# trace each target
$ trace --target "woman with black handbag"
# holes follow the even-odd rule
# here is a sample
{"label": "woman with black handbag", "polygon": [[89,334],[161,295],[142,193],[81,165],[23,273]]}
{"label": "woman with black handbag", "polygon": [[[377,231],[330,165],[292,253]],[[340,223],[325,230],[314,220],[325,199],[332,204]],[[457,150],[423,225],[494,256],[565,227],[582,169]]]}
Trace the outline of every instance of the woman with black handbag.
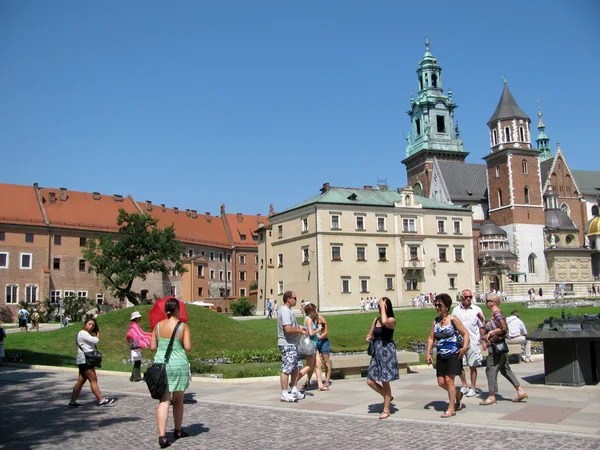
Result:
{"label": "woman with black handbag", "polygon": [[97,377],[95,367],[98,367],[101,360],[101,356],[96,347],[99,341],[100,335],[99,326],[94,318],[88,318],[85,322],[82,329],[78,333],[76,338],[77,348],[77,356],[76,360],[79,370],[79,377],[73,389],[71,400],[69,403],[69,407],[73,408],[81,406],[77,401],[79,395],[85,382],[89,380],[91,390],[98,401],[98,406],[106,406],[114,403],[115,399],[103,397],[98,386]]}
{"label": "woman with black handbag", "polygon": [[[150,347],[151,351],[157,350],[154,363],[166,363],[167,385],[166,391],[161,398],[157,410],[157,423],[159,435],[159,444],[162,449],[171,445],[166,436],[166,430],[170,400],[172,399],[175,430],[174,431],[174,440],[189,436],[182,428],[184,408],[183,406],[184,394],[190,383],[189,364],[186,353],[191,351],[191,333],[188,325],[179,321],[179,301],[173,297],[165,302],[165,312],[168,318],[158,323],[153,331]],[[172,348],[167,361],[168,348],[171,344]]]}
{"label": "woman with black handbag", "polygon": [[517,378],[512,371],[508,362],[508,347],[505,340],[508,330],[505,316],[499,307],[501,300],[497,294],[491,294],[487,296],[486,305],[491,312],[491,316],[485,325],[485,333],[483,341],[483,349],[488,349],[488,355],[486,361],[486,374],[488,382],[488,397],[479,404],[485,406],[496,404],[497,402],[495,395],[498,390],[497,376],[499,371],[513,386],[517,392],[517,396],[511,401],[516,402],[521,402],[529,397],[522,388]]}

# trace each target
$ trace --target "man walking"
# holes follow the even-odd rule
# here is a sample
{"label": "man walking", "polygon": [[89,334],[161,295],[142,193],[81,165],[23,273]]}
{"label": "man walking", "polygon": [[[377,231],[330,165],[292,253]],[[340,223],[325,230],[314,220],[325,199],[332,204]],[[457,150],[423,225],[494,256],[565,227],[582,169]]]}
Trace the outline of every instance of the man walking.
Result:
{"label": "man walking", "polygon": [[[308,334],[306,327],[298,325],[296,319],[295,315],[291,309],[296,305],[297,300],[295,291],[286,291],[283,296],[283,304],[280,309],[278,317],[278,345],[282,355],[282,372],[280,376],[281,392],[280,402],[293,402],[304,398],[304,394],[298,391],[297,386],[299,374],[299,370],[302,366],[301,359],[297,347],[300,336]],[[288,393],[288,385],[292,385],[292,391]]]}
{"label": "man walking", "polygon": [[267,319],[272,319],[272,309],[273,307],[271,299],[268,299],[267,302],[267,310],[268,312]]}
{"label": "man walking", "polygon": [[17,315],[21,332],[27,332],[28,330],[28,319],[29,313],[25,308],[21,308],[17,313]]}
{"label": "man walking", "polygon": [[469,347],[463,358],[463,366],[469,365],[471,385],[469,389],[464,369],[460,374],[460,378],[462,383],[461,392],[468,397],[476,396],[477,367],[482,367],[481,340],[485,320],[482,311],[480,307],[472,304],[473,296],[471,290],[466,289],[462,291],[461,302],[452,312],[452,316],[458,318],[469,333]]}
{"label": "man walking", "polygon": [[509,344],[520,344],[522,348],[521,356],[525,362],[532,362],[531,353],[531,341],[526,339],[527,334],[527,330],[524,324],[520,319],[518,310],[513,310],[510,315],[506,320],[509,329],[506,342]]}

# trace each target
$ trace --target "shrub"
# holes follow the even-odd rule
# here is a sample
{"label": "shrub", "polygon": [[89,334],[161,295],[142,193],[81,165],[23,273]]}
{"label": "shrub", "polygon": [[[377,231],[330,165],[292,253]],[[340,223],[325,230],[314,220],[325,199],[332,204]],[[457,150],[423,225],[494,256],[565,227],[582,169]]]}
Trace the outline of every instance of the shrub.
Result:
{"label": "shrub", "polygon": [[39,304],[38,311],[40,315],[40,321],[44,323],[48,323],[56,319],[58,312],[58,307],[56,303],[52,303],[48,298]]}
{"label": "shrub", "polygon": [[241,297],[235,302],[231,304],[231,308],[234,316],[250,316],[254,314],[255,306],[245,297]]}
{"label": "shrub", "polygon": [[212,373],[214,369],[214,366],[210,364],[203,362],[196,362],[192,361],[190,365],[191,372],[197,374]]}
{"label": "shrub", "polygon": [[78,322],[83,320],[84,316],[91,310],[96,308],[96,304],[91,300],[85,297],[79,297],[69,296],[64,299],[63,304],[63,310],[65,317],[68,313],[70,316],[72,321]]}

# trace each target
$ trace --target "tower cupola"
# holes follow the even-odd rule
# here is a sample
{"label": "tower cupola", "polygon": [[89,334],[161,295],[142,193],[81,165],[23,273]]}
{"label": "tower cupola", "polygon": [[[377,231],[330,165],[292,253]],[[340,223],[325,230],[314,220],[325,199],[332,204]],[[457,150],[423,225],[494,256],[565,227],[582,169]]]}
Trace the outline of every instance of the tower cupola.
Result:
{"label": "tower cupola", "polygon": [[493,152],[507,148],[531,149],[530,124],[530,119],[517,104],[508,87],[506,80],[504,80],[504,85],[502,94],[495,111],[489,120],[488,124],[490,131],[490,143]]}
{"label": "tower cupola", "polygon": [[549,139],[545,132],[545,125],[542,119],[543,114],[541,111],[540,107],[538,107],[538,115],[539,119],[538,126],[538,136],[536,140],[537,148],[541,153],[540,158],[542,162],[552,157],[551,150],[549,143]]}
{"label": "tower cupola", "polygon": [[427,34],[425,43],[426,47],[426,51],[423,57],[419,63],[419,67],[417,70],[419,85],[419,93],[424,90],[434,89],[442,91],[441,67],[430,51],[429,47],[430,43]]}

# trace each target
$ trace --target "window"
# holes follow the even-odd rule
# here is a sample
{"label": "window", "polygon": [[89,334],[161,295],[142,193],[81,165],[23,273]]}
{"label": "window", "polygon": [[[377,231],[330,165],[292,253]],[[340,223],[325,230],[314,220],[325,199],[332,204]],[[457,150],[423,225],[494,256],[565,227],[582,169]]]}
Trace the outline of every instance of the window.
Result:
{"label": "window", "polygon": [[50,293],[50,303],[58,303],[58,301],[61,297],[61,291],[59,290],[51,290]]}
{"label": "window", "polygon": [[509,127],[505,127],[505,142],[507,142],[507,143],[512,141],[511,136],[510,128]]}
{"label": "window", "polygon": [[282,295],[284,292],[284,282],[282,281],[278,281],[278,295]]}
{"label": "window", "polygon": [[197,276],[200,277],[204,277],[204,266],[199,265],[198,267],[197,265]]}
{"label": "window", "polygon": [[5,233],[4,231],[0,231],[0,241],[5,241]]}
{"label": "window", "polygon": [[378,257],[379,261],[386,261],[387,259],[387,248],[385,247],[380,247],[382,246],[378,247]]}
{"label": "window", "polygon": [[6,287],[5,294],[5,298],[6,304],[14,304],[18,303],[18,285],[14,284],[7,284]]}
{"label": "window", "polygon": [[344,293],[350,293],[350,283],[351,279],[349,278],[342,278],[341,283],[341,292]]}
{"label": "window", "polygon": [[492,137],[493,135],[493,144],[494,146],[498,144],[498,135],[497,130],[493,130]]}
{"label": "window", "polygon": [[417,291],[418,289],[418,280],[416,279],[406,279],[406,290],[409,291]]}
{"label": "window", "polygon": [[0,253],[0,268],[8,268],[9,262],[9,253],[5,252],[1,252],[3,253]]}
{"label": "window", "polygon": [[331,229],[337,230],[341,229],[340,227],[340,223],[339,219],[340,219],[339,215],[331,215]]}
{"label": "window", "polygon": [[302,263],[308,263],[309,261],[309,248],[307,247],[303,247],[302,250]]}
{"label": "window", "polygon": [[246,234],[240,234],[240,239],[243,241],[247,240],[247,238]]}
{"label": "window", "polygon": [[87,243],[87,238],[85,237],[80,237],[80,247],[85,247]]}
{"label": "window", "polygon": [[193,257],[194,255],[194,249],[190,249],[192,248],[188,249],[188,257]]}
{"label": "window", "polygon": [[177,270],[173,269],[171,269],[171,273],[173,277],[174,275],[174,277],[178,275],[178,274]]}
{"label": "window", "polygon": [[32,254],[28,253],[21,253],[20,256],[20,268],[23,269],[31,269],[32,267]]}
{"label": "window", "polygon": [[259,263],[259,258],[256,254],[255,259],[255,264],[258,265]]}
{"label": "window", "polygon": [[440,133],[445,133],[445,123],[444,116],[438,115],[436,117],[437,132]]}
{"label": "window", "polygon": [[201,296],[199,297],[203,296],[203,287],[199,287],[198,290],[198,296]]}
{"label": "window", "polygon": [[240,255],[239,260],[240,264],[246,264],[246,255]]}
{"label": "window", "polygon": [[361,280],[360,278],[361,293],[367,293],[369,292],[368,285],[368,279],[364,278],[362,278]]}
{"label": "window", "polygon": [[560,209],[566,214],[570,217],[570,210],[569,206],[565,203],[562,203]]}
{"label": "window", "polygon": [[528,165],[527,160],[523,159],[522,162],[522,170],[523,174],[528,174]]}
{"label": "window", "polygon": [[456,219],[453,223],[454,227],[454,234],[461,234],[461,221],[456,221]]}
{"label": "window", "polygon": [[228,263],[231,263],[231,254],[227,254],[227,255],[226,259]]}
{"label": "window", "polygon": [[406,232],[414,232],[416,231],[415,224],[415,219],[403,219],[403,231]]}
{"label": "window", "polygon": [[245,281],[246,279],[246,271],[240,271],[239,274],[239,280],[241,281]]}
{"label": "window", "polygon": [[409,249],[410,259],[413,260],[418,260],[418,247],[416,246],[410,246]]}
{"label": "window", "polygon": [[519,128],[520,140],[521,142],[525,142],[525,137],[524,128],[522,127]]}
{"label": "window", "polygon": [[257,271],[255,271],[255,281],[258,281],[259,277],[259,272]]}
{"label": "window", "polygon": [[26,233],[25,236],[25,242],[29,243],[33,243],[34,241],[34,235],[31,233]]}
{"label": "window", "polygon": [[281,252],[279,255],[278,253],[278,267],[283,267],[284,263],[284,256]]}
{"label": "window", "polygon": [[278,237],[279,239],[283,238],[283,227],[284,226],[280,225],[278,227]]}
{"label": "window", "polygon": [[210,270],[210,279],[213,280],[215,279],[215,270]]}
{"label": "window", "polygon": [[364,216],[356,216],[356,230],[363,231],[365,230],[364,220]]}
{"label": "window", "polygon": [[455,248],[455,260],[459,262],[462,262],[463,260],[463,249],[461,248]]}
{"label": "window", "polygon": [[597,205],[593,205],[591,209],[591,215],[594,217],[599,215],[599,209]]}
{"label": "window", "polygon": [[232,273],[233,272],[229,271],[227,273],[227,281],[231,281],[232,279]]}
{"label": "window", "polygon": [[530,204],[530,199],[529,188],[530,187],[526,186],[524,188],[524,203],[526,204]]}
{"label": "window", "polygon": [[536,255],[533,253],[529,255],[528,260],[528,272],[531,273],[536,273]]}
{"label": "window", "polygon": [[104,294],[102,293],[97,293],[96,296],[96,302],[98,305],[102,305],[104,302]]}
{"label": "window", "polygon": [[205,256],[205,252],[203,249],[201,252],[201,256]]}
{"label": "window", "polygon": [[495,174],[496,178],[500,178],[500,167],[498,164],[495,168]]}
{"label": "window", "polygon": [[449,289],[453,290],[456,289],[456,280],[455,276],[449,276]]}
{"label": "window", "polygon": [[215,252],[210,252],[209,257],[210,260],[213,261],[214,261],[215,258],[214,253]]}
{"label": "window", "polygon": [[60,235],[55,235],[54,238],[54,245],[56,246],[60,246],[62,243],[62,236]]}
{"label": "window", "polygon": [[219,272],[219,279],[220,281],[224,281],[224,272],[225,271],[221,270]]}
{"label": "window", "polygon": [[84,259],[80,259],[79,262],[79,271],[81,272],[85,272],[86,268],[86,261]]}
{"label": "window", "polygon": [[246,295],[246,289],[244,288],[240,288],[240,297],[245,297]]}
{"label": "window", "polygon": [[308,232],[308,218],[304,217],[306,218],[302,218],[301,221],[302,233],[304,233]]}
{"label": "window", "polygon": [[224,258],[224,257],[223,253],[219,253],[219,261],[222,262],[223,262]]}
{"label": "window", "polygon": [[75,291],[71,290],[64,290],[64,297],[62,298],[75,298]]}
{"label": "window", "polygon": [[359,261],[365,261],[366,259],[366,248],[362,246],[360,246],[356,248],[357,254],[356,259]]}
{"label": "window", "polygon": [[445,220],[438,220],[438,233],[446,233],[445,222]]}
{"label": "window", "polygon": [[28,303],[33,303],[37,302],[38,285],[26,285],[25,292],[25,302]]}
{"label": "window", "polygon": [[499,188],[497,192],[498,200],[498,207],[502,207],[503,206],[502,195],[502,190]]}
{"label": "window", "polygon": [[79,290],[81,291],[77,291],[77,298],[83,298],[87,299],[88,297],[88,291],[87,291]]}
{"label": "window", "polygon": [[394,280],[393,276],[387,276],[386,279],[386,290],[389,291],[394,290],[394,286],[393,282]]}
{"label": "window", "polygon": [[170,286],[170,294],[171,296],[175,296],[176,298],[177,293],[176,286]]}
{"label": "window", "polygon": [[439,261],[443,262],[447,261],[447,249],[445,248],[439,248]]}
{"label": "window", "polygon": [[340,261],[341,259],[341,247],[339,246],[332,246],[331,248],[332,256],[332,260],[336,261]]}
{"label": "window", "polygon": [[377,231],[385,232],[386,230],[386,218],[384,217],[378,217],[377,220]]}

